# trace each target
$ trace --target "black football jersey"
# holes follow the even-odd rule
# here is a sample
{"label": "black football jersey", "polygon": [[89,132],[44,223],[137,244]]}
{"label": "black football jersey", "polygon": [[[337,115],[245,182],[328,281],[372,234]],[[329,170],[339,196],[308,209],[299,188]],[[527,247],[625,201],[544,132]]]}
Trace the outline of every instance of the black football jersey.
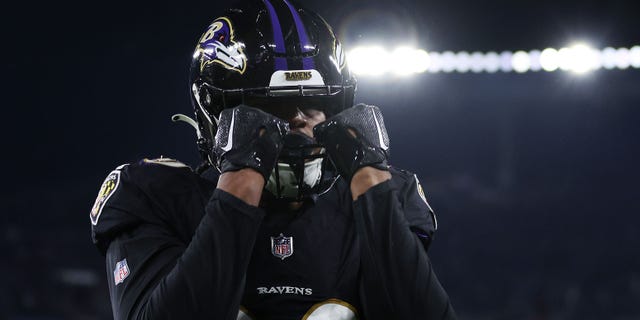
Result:
{"label": "black football jersey", "polygon": [[339,179],[329,191],[293,209],[286,203],[265,200],[259,207],[251,206],[216,187],[217,175],[213,169],[200,176],[180,162],[169,159],[146,160],[119,167],[107,176],[90,214],[93,241],[106,258],[106,267],[114,318],[183,319],[337,319],[449,319],[455,317],[448,298],[436,278],[426,253],[436,228],[436,219],[414,174],[391,168],[392,180],[379,184],[353,202],[347,182]]}

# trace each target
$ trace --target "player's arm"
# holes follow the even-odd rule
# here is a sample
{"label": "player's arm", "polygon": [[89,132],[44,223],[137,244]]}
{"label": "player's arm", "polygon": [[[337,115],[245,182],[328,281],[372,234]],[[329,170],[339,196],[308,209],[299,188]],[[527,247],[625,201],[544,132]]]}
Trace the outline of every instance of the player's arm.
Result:
{"label": "player's arm", "polygon": [[420,236],[411,230],[410,224],[407,220],[398,196],[399,189],[389,180],[371,187],[354,202],[354,216],[361,247],[362,279],[362,300],[371,319],[386,319],[390,318],[407,319],[415,318],[436,319],[454,319],[455,315],[447,294],[438,281]]}
{"label": "player's arm", "polygon": [[[244,273],[248,264],[258,228],[263,215],[261,210],[248,204],[221,190],[215,190],[206,208],[206,213],[199,224],[191,241],[187,242],[177,237],[171,227],[159,221],[142,221],[131,228],[119,232],[111,242],[106,253],[106,258],[113,313],[115,319],[167,319],[198,318],[235,318],[243,288]],[[104,215],[123,214],[114,207],[109,207]]]}
{"label": "player's arm", "polygon": [[[223,132],[216,137],[215,151],[222,174],[216,189],[206,207],[206,213],[200,222],[192,239],[186,241],[173,236],[171,221],[163,218],[131,224],[127,227],[120,227],[110,244],[106,253],[112,306],[115,319],[179,319],[208,318],[235,319],[244,287],[245,275],[257,231],[264,214],[252,200],[260,197],[269,165],[265,160],[272,158],[275,163],[281,137],[280,123],[254,109],[242,107],[223,112],[219,126]],[[118,205],[118,197],[108,201],[103,216],[137,216],[142,211],[154,211],[152,199],[134,206]],[[143,193],[132,185],[113,195],[135,199],[145,198]],[[264,121],[254,126],[254,130],[247,130],[255,119]],[[144,215],[155,217],[162,213],[154,212]],[[261,157],[260,165],[255,165],[256,157]],[[163,208],[154,209],[160,212]]]}
{"label": "player's arm", "polygon": [[389,141],[380,111],[374,106],[358,105],[339,114],[320,125],[314,131],[317,138],[324,143],[331,158],[342,175],[348,179],[354,200],[353,207],[354,216],[361,254],[361,296],[366,319],[453,319],[455,315],[446,293],[437,279],[424,246],[419,236],[413,231],[405,215],[405,210],[399,199],[399,186],[391,180],[387,159]]}

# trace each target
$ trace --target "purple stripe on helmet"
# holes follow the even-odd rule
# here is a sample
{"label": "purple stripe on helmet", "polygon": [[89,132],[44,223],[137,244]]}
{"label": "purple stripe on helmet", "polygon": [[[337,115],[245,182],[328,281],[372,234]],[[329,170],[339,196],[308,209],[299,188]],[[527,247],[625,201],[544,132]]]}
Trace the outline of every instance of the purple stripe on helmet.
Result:
{"label": "purple stripe on helmet", "polygon": [[276,57],[275,60],[275,70],[288,70],[288,66],[286,58],[282,57]]}
{"label": "purple stripe on helmet", "polygon": [[303,69],[307,70],[311,69],[315,69],[315,64],[312,58],[310,57],[305,57],[302,62],[303,65]]}
{"label": "purple stripe on helmet", "polygon": [[[275,45],[274,52],[283,54],[287,52],[286,51],[284,40],[280,23],[274,7],[268,0],[262,0],[266,6],[269,13],[271,23]],[[276,70],[287,70],[288,68],[286,59],[281,57],[275,57],[275,64]]]}
{"label": "purple stripe on helmet", "polygon": [[[310,46],[310,44],[306,30],[303,24],[300,16],[296,9],[291,5],[289,1],[284,0],[290,11],[294,20],[298,34],[298,37],[301,45],[301,49],[303,53],[313,52],[313,50]],[[304,57],[303,60],[303,69],[315,69],[315,63],[311,57]]]}
{"label": "purple stripe on helmet", "polygon": [[302,22],[299,14],[296,10],[290,3],[288,0],[283,0],[288,7],[291,13],[295,23],[298,34],[298,37],[302,47],[302,52],[309,52],[313,49],[308,48],[309,42],[305,27]]}

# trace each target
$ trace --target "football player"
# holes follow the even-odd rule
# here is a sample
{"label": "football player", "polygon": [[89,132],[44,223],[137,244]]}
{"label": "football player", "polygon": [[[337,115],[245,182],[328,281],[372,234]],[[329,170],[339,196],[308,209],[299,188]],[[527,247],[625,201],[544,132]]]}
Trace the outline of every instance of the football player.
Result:
{"label": "football player", "polygon": [[214,20],[199,39],[193,56],[190,81],[195,120],[181,114],[173,117],[195,126],[198,148],[205,161],[195,170],[174,159],[160,158],[119,166],[106,177],[90,215],[93,241],[105,257],[114,319],[436,319],[455,319],[454,311],[432,268],[427,252],[437,226],[436,220],[415,175],[388,165],[389,139],[380,110],[373,105],[353,105],[357,82],[349,71],[342,48],[328,24],[321,17],[289,0],[252,0]]}

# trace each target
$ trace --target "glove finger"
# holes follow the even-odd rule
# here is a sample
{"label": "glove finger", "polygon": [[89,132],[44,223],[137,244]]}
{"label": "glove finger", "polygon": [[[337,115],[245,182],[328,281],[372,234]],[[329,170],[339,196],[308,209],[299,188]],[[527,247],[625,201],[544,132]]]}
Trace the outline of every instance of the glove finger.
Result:
{"label": "glove finger", "polygon": [[222,111],[215,140],[216,147],[224,151],[228,151],[236,147],[241,147],[252,141],[258,137],[266,133],[272,138],[277,139],[285,134],[288,130],[288,125],[285,121],[265,112],[255,108],[242,105],[231,109],[226,109]]}
{"label": "glove finger", "polygon": [[324,146],[330,159],[340,174],[346,177],[350,177],[354,167],[357,156],[356,154],[360,148],[358,146],[358,142],[348,130],[349,130],[335,121],[327,121],[314,127],[314,135],[317,141]]}
{"label": "glove finger", "polygon": [[335,121],[346,127],[351,128],[357,133],[357,138],[363,141],[367,145],[387,151],[390,143],[382,114],[378,107],[371,105],[360,104],[348,109],[337,115]]}
{"label": "glove finger", "polygon": [[316,125],[313,129],[313,131],[314,137],[318,143],[324,144],[327,140],[327,134],[330,129],[337,124],[334,122],[336,121],[328,120]]}
{"label": "glove finger", "polygon": [[271,171],[282,148],[282,140],[288,129],[288,125],[285,121],[258,109],[242,105],[234,108],[225,110],[221,113],[219,126],[214,147],[219,169],[223,172],[237,170],[248,167],[253,168],[262,173],[266,180]]}
{"label": "glove finger", "polygon": [[387,163],[389,140],[380,110],[374,106],[360,104],[344,111],[315,127],[314,134],[318,142],[324,145],[331,159],[339,173],[349,179],[360,167],[371,166],[383,170],[387,170]]}

